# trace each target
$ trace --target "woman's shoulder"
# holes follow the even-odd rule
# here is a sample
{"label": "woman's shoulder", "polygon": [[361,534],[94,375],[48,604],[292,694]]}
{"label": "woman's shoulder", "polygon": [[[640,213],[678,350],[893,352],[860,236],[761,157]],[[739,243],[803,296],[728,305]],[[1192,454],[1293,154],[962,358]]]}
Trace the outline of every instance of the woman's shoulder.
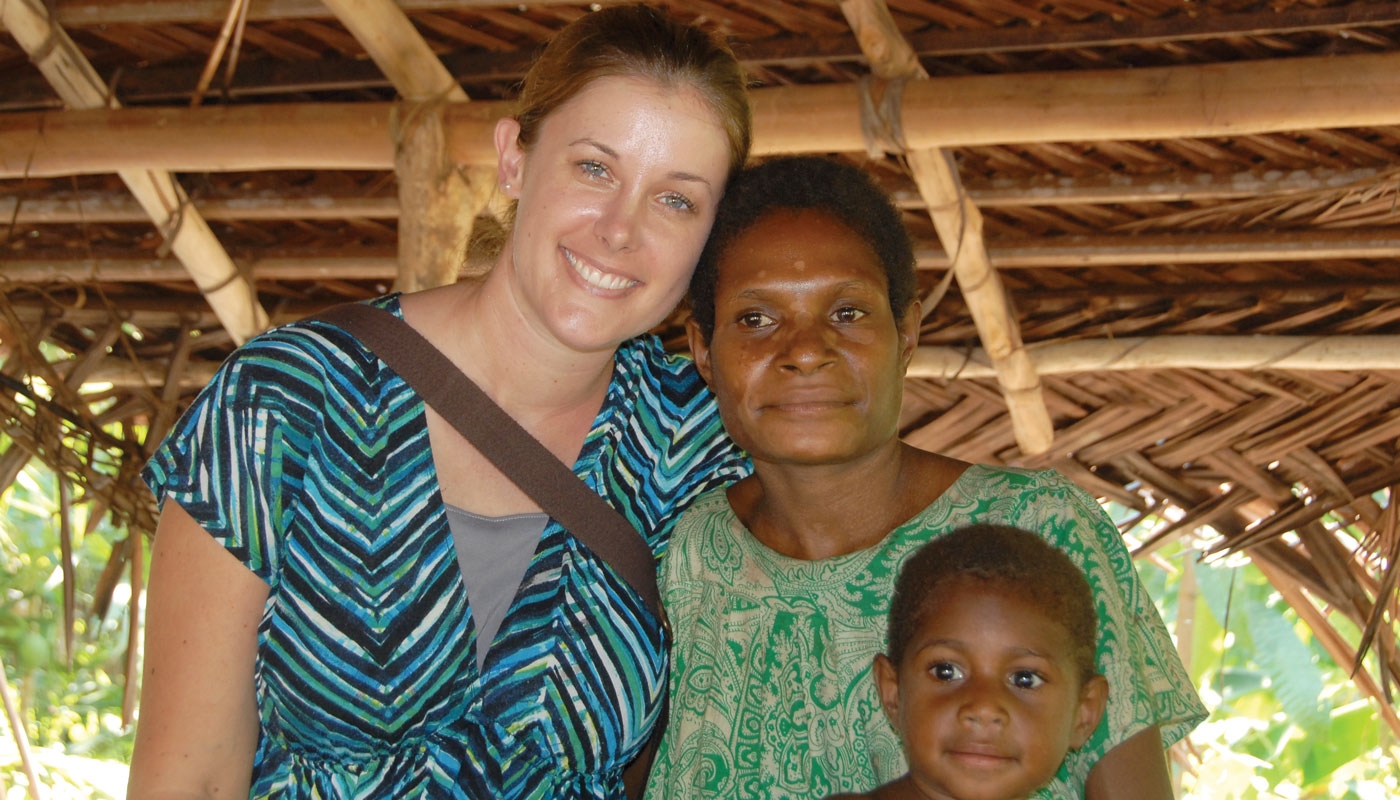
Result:
{"label": "woman's shoulder", "polygon": [[614,361],[615,367],[609,400],[616,409],[634,421],[642,419],[642,428],[666,433],[666,438],[690,447],[697,441],[707,442],[725,440],[715,400],[689,357],[668,352],[655,336],[648,335],[630,340],[619,347]]}
{"label": "woman's shoulder", "polygon": [[1001,465],[981,464],[971,464],[954,483],[969,487],[975,487],[979,490],[994,488],[1004,491],[1013,490],[1030,492],[1052,490],[1078,489],[1078,485],[1057,470],[1051,469],[1036,469]]}
{"label": "woman's shoulder", "polygon": [[693,359],[687,355],[668,351],[657,336],[648,334],[624,342],[618,349],[615,362],[619,376],[624,380],[632,380],[654,385],[661,384],[671,388],[681,387],[691,389],[704,387],[703,381],[695,367]]}
{"label": "woman's shoulder", "polygon": [[[349,371],[362,372],[376,360],[374,354],[350,333],[334,323],[314,315],[272,327],[245,342],[222,364],[221,373],[226,381],[275,379],[279,381],[320,382],[327,376]],[[398,313],[397,295],[389,295],[366,302]]]}

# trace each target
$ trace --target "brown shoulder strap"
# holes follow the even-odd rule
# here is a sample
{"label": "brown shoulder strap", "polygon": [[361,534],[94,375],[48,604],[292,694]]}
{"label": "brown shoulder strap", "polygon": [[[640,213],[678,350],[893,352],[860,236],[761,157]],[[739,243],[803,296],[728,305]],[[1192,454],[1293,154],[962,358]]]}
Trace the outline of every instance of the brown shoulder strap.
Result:
{"label": "brown shoulder strap", "polygon": [[638,592],[658,619],[665,620],[656,579],[656,565],[650,547],[632,525],[493,401],[426,338],[390,311],[362,303],[345,303],[325,310],[313,316],[349,331],[401,376],[422,398],[548,514],[589,547]]}

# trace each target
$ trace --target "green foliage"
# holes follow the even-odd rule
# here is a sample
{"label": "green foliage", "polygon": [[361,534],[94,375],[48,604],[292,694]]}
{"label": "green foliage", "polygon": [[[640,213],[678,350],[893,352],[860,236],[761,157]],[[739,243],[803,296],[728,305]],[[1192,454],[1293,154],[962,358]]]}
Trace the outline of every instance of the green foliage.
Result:
{"label": "green foliage", "polygon": [[[1186,798],[1254,800],[1281,798],[1352,798],[1356,800],[1379,800],[1400,795],[1400,746],[1377,716],[1374,705],[1351,684],[1347,670],[1340,669],[1258,570],[1242,559],[1197,566],[1195,574],[1200,596],[1194,613],[1193,663],[1187,666],[1213,714],[1190,738],[1199,758],[1194,775],[1185,778]],[[1180,579],[1141,562],[1138,567],[1150,589],[1154,585],[1173,601],[1160,607],[1170,626],[1178,619],[1177,592],[1166,588]],[[1175,553],[1171,559],[1196,558],[1192,553]]]}
{"label": "green foliage", "polygon": [[[75,599],[73,653],[64,651],[63,575],[60,561],[58,491],[55,475],[34,461],[0,499],[6,511],[0,519],[0,574],[3,578],[4,603],[0,605],[0,648],[5,664],[5,676],[20,704],[24,725],[48,797],[102,797],[108,793],[82,776],[93,769],[77,757],[105,760],[118,767],[129,761],[133,737],[120,722],[127,642],[129,585],[120,583],[105,616],[99,620],[92,615],[93,590],[114,548],[127,534],[100,522],[86,535],[88,506],[74,505],[72,522]],[[0,733],[0,782],[15,788],[26,784],[8,723]]]}

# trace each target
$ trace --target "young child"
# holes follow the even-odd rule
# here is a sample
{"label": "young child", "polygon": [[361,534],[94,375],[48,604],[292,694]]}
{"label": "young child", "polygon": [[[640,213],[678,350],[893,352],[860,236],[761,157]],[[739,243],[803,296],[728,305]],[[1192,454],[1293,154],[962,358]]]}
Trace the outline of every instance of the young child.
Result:
{"label": "young child", "polygon": [[1082,745],[1096,728],[1105,709],[1109,687],[1094,665],[1097,620],[1091,590],[1081,570],[1061,551],[1029,531],[1004,526],[971,525],[934,539],[907,559],[898,577],[889,615],[888,653],[874,656],[874,675],[884,710],[902,740],[910,772],[864,796],[872,800],[1011,800],[1025,797],[1053,779],[1067,752]]}

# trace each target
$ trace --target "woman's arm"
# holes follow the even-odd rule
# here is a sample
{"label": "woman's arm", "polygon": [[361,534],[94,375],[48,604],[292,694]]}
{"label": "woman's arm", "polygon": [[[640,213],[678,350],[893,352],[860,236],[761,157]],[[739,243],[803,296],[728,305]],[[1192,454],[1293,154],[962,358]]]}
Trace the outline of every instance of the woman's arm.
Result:
{"label": "woman's arm", "polygon": [[164,798],[247,797],[259,728],[253,676],[257,645],[257,631],[269,590],[266,584],[228,552],[173,500],[164,505],[153,546],[146,626],[142,695],[128,790],[129,800]]}
{"label": "woman's arm", "polygon": [[1107,752],[1090,771],[1085,787],[1085,800],[1173,800],[1173,793],[1160,733],[1158,726],[1150,726],[1133,735]]}

